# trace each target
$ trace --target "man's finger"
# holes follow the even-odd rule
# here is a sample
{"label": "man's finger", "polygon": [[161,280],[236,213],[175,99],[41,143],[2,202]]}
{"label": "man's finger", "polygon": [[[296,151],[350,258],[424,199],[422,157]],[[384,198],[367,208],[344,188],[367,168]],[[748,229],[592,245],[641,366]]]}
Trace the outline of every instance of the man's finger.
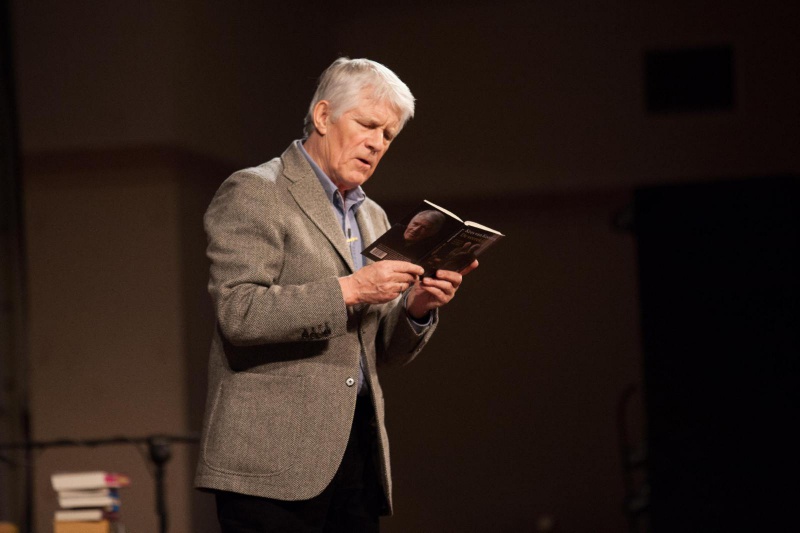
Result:
{"label": "man's finger", "polygon": [[419,288],[428,293],[435,298],[438,302],[442,303],[447,300],[447,296],[446,292],[439,287],[432,285],[425,285]]}
{"label": "man's finger", "polygon": [[479,263],[477,259],[476,259],[469,265],[460,271],[461,275],[463,276],[467,274],[476,269],[479,265]]}
{"label": "man's finger", "polygon": [[392,260],[383,261],[383,263],[387,264],[389,269],[395,272],[399,272],[411,274],[413,276],[418,276],[424,274],[424,269],[418,265],[408,262],[404,261]]}
{"label": "man's finger", "polygon": [[457,276],[459,279],[447,279],[443,277],[435,278],[425,278],[426,280],[425,287],[431,288],[435,288],[446,294],[452,292],[453,294],[459,285],[461,276],[456,273],[448,271],[441,271],[449,277]]}
{"label": "man's finger", "polygon": [[462,281],[463,275],[459,272],[448,270],[438,270],[436,273],[436,279],[448,282],[456,286],[460,285]]}

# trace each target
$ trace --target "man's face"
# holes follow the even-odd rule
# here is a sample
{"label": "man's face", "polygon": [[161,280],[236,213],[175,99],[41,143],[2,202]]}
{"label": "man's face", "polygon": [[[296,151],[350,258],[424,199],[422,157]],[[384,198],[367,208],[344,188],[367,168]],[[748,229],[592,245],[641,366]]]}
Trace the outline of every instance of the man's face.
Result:
{"label": "man's face", "polygon": [[363,97],[357,106],[343,113],[333,122],[328,115],[325,120],[326,129],[322,142],[321,167],[342,192],[358,187],[369,179],[394,138],[400,132],[400,117],[393,107],[386,102]]}
{"label": "man's face", "polygon": [[417,216],[413,217],[407,226],[404,233],[404,240],[408,242],[415,242],[423,239],[433,234],[435,230],[435,223],[427,217],[418,214]]}

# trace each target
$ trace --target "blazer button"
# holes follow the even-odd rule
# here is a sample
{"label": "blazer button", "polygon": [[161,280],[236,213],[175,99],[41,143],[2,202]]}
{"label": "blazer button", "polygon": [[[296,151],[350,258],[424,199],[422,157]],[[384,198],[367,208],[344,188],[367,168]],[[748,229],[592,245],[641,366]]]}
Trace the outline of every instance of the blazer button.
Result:
{"label": "blazer button", "polygon": [[346,384],[348,387],[352,387],[355,383],[355,380],[351,377],[346,379]]}

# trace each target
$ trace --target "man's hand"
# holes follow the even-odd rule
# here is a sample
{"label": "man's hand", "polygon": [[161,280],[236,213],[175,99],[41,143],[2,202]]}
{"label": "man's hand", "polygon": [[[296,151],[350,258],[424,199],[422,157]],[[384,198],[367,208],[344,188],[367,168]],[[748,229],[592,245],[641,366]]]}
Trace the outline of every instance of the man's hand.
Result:
{"label": "man's hand", "polygon": [[361,303],[378,304],[390,301],[397,297],[412,285],[424,272],[423,268],[408,262],[387,260],[374,263],[362,268],[350,276],[339,278],[340,284],[346,305],[353,305]]}
{"label": "man's hand", "polygon": [[465,275],[478,267],[478,261],[474,260],[470,265],[458,272],[446,270],[438,270],[435,278],[426,277],[415,284],[407,299],[407,312],[414,318],[421,319],[427,315],[430,311],[446,304],[452,299],[462,282]]}

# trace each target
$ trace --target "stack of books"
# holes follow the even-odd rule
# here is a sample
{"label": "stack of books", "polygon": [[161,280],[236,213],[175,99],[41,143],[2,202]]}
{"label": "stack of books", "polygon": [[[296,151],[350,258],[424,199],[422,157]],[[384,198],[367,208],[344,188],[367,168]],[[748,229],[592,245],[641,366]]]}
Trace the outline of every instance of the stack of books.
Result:
{"label": "stack of books", "polygon": [[121,533],[125,530],[120,521],[120,504],[119,489],[130,485],[130,479],[124,475],[101,471],[90,471],[88,472],[72,472],[56,473],[51,476],[51,484],[57,495],[60,509],[55,511],[54,520],[54,533]]}

